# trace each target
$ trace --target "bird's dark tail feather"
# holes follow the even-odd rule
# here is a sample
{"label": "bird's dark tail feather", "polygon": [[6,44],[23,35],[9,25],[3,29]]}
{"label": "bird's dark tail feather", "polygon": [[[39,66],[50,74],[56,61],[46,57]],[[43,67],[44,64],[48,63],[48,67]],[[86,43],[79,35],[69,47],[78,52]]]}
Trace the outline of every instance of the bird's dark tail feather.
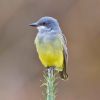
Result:
{"label": "bird's dark tail feather", "polygon": [[59,76],[60,74],[61,79],[66,80],[68,78],[68,74],[63,70],[64,71],[59,71]]}

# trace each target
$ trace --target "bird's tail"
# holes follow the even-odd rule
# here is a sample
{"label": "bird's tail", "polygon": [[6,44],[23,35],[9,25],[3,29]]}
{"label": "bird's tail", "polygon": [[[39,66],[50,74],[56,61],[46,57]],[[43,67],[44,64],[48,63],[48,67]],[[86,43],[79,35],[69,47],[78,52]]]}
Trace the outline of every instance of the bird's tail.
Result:
{"label": "bird's tail", "polygon": [[63,71],[59,71],[59,76],[60,74],[61,79],[66,80],[68,77],[68,75],[65,71],[64,69]]}

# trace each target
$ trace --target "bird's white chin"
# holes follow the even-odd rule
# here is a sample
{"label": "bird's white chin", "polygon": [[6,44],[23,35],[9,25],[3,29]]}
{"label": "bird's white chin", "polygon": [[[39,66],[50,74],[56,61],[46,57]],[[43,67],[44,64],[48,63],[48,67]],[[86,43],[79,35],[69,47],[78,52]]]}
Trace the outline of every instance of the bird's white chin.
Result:
{"label": "bird's white chin", "polygon": [[37,29],[40,30],[46,30],[46,27],[44,26],[38,26]]}
{"label": "bird's white chin", "polygon": [[45,26],[39,26],[36,28],[40,31],[38,32],[47,32],[51,31],[51,29]]}

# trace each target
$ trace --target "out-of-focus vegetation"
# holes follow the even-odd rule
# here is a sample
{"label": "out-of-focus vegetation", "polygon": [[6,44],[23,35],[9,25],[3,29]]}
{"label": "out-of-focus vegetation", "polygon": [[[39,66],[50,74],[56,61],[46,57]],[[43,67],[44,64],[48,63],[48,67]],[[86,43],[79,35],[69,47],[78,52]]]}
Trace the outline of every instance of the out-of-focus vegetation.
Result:
{"label": "out-of-focus vegetation", "polygon": [[69,66],[68,70],[69,76],[69,80],[66,82],[61,81],[58,85],[58,91],[57,100],[99,100],[100,98],[100,42],[100,1],[98,0],[8,0],[1,0],[0,3],[0,100],[38,100],[42,99],[41,88],[40,88],[42,77],[43,68],[37,56],[36,50],[34,44],[34,40],[37,31],[34,28],[33,30],[28,26],[31,22],[35,21],[41,17],[46,16],[51,16],[57,18],[59,21],[63,31],[66,35],[68,41],[69,61]]}

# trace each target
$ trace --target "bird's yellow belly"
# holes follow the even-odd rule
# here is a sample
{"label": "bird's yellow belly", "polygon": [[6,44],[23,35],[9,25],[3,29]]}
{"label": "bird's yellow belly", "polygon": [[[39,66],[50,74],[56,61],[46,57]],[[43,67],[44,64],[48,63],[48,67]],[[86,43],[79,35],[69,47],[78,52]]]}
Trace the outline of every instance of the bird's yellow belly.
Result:
{"label": "bird's yellow belly", "polygon": [[55,68],[59,71],[62,71],[63,67],[63,58],[64,60],[63,55],[63,48],[60,40],[58,39],[60,38],[54,38],[53,42],[51,39],[50,42],[47,38],[46,42],[42,41],[40,41],[40,40],[36,38],[36,41],[35,41],[38,54],[41,61],[45,68],[46,67],[50,67],[52,66],[57,67]]}
{"label": "bird's yellow belly", "polygon": [[45,67],[49,67],[52,66],[56,67],[57,70],[61,71],[63,68],[63,54],[62,50],[53,48],[46,48],[45,51],[41,49],[38,50],[39,57],[42,63]]}

